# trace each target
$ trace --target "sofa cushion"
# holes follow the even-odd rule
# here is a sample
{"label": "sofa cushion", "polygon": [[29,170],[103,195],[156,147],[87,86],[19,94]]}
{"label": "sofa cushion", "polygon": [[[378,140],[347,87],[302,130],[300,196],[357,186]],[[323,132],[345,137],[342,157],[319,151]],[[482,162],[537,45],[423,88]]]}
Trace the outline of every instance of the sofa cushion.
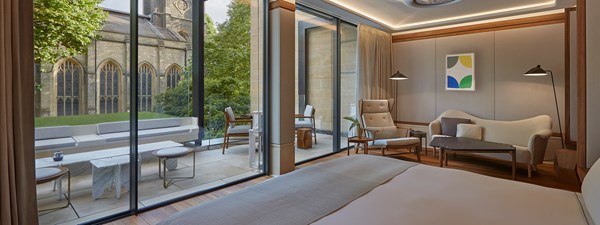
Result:
{"label": "sofa cushion", "polygon": [[298,119],[295,123],[295,128],[312,128],[312,122],[311,124],[310,120],[298,121]]}
{"label": "sofa cushion", "polygon": [[35,140],[53,139],[60,138],[64,138],[71,137],[72,135],[71,127],[69,126],[57,126],[53,127],[48,127],[36,128],[35,131]]}
{"label": "sofa cushion", "polygon": [[181,126],[181,119],[179,118],[164,118],[162,119],[157,119],[141,120],[138,125],[140,130],[156,129],[160,128],[173,127]]}
{"label": "sofa cushion", "polygon": [[471,120],[470,119],[458,118],[452,118],[442,117],[441,120],[441,124],[442,134],[455,137],[456,136],[457,126],[458,124],[465,123],[470,124]]}
{"label": "sofa cushion", "polygon": [[420,140],[417,138],[411,137],[409,138],[401,138],[387,139],[375,140],[372,145],[372,146],[376,147],[393,146],[403,146],[412,145],[420,143]]}
{"label": "sofa cushion", "polygon": [[239,125],[232,128],[230,127],[227,131],[228,134],[249,134],[250,125]]}
{"label": "sofa cushion", "polygon": [[97,124],[97,132],[99,135],[104,134],[112,133],[125,132],[129,131],[129,122],[111,122],[107,123],[101,123]]}
{"label": "sofa cushion", "polygon": [[[139,130],[146,130],[164,128],[181,126],[181,118],[164,118],[162,119],[156,119],[140,120],[138,124]],[[97,133],[100,134],[127,132],[129,131],[129,122],[111,122],[107,123],[101,123],[97,125]]]}
{"label": "sofa cushion", "polygon": [[64,138],[57,138],[53,139],[37,140],[35,142],[35,149],[38,150],[52,149],[68,147],[76,146],[76,141],[71,137],[68,137]]}
{"label": "sofa cushion", "polygon": [[[185,127],[170,127],[166,128],[162,128],[146,130],[142,130],[138,131],[138,138],[145,138],[159,136],[175,134],[180,133],[185,133],[190,132],[190,129]],[[129,133],[131,132],[125,131],[127,132],[122,132],[102,134],[98,136],[104,138],[107,142],[125,140],[129,138]]]}
{"label": "sofa cushion", "polygon": [[377,139],[391,139],[400,137],[404,137],[406,135],[406,131],[402,129],[400,129],[394,126],[390,126],[386,127],[369,127],[367,131],[369,135],[370,138],[372,134],[371,134],[370,130],[377,130],[377,131],[374,138]]}
{"label": "sofa cushion", "polygon": [[368,113],[363,114],[363,121],[366,128],[379,127],[387,127],[391,125],[392,127],[394,124],[393,119],[390,113],[388,112],[384,112],[382,113]]}
{"label": "sofa cushion", "polygon": [[483,127],[478,125],[472,124],[458,124],[457,127],[457,132],[456,137],[464,137],[476,139],[481,140],[482,138],[483,131]]}
{"label": "sofa cushion", "polygon": [[235,121],[235,115],[232,108],[231,107],[227,107],[226,109],[225,107],[225,114],[226,112],[228,119],[229,117],[229,123],[230,127],[234,127],[236,126]]}

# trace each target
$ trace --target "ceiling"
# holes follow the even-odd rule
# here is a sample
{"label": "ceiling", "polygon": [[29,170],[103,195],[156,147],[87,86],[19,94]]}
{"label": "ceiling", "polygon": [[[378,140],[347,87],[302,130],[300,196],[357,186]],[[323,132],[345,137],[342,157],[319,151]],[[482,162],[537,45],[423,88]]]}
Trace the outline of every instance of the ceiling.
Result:
{"label": "ceiling", "polygon": [[356,23],[362,23],[391,32],[399,32],[448,25],[478,21],[538,12],[565,8],[573,6],[577,0],[458,0],[453,3],[433,6],[420,6],[413,3],[413,0],[297,0],[297,2],[323,11]]}

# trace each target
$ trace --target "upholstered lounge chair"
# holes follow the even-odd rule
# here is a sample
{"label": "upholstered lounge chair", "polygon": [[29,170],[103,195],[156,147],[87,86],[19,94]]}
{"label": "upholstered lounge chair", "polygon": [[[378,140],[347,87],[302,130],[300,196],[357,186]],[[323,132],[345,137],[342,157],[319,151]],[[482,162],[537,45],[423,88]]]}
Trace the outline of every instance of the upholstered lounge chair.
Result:
{"label": "upholstered lounge chair", "polygon": [[222,148],[222,154],[224,154],[225,149],[229,147],[230,137],[248,137],[249,135],[250,124],[252,123],[252,118],[236,118],[232,108],[231,107],[227,107],[224,112],[225,117],[225,121],[224,138]]}
{"label": "upholstered lounge chair", "polygon": [[370,138],[375,139],[372,144],[369,144],[369,148],[381,149],[384,156],[386,149],[410,149],[415,148],[415,153],[417,156],[418,161],[421,161],[420,157],[421,145],[420,139],[413,137],[405,137],[406,132],[396,126],[392,118],[391,111],[393,104],[393,99],[388,100],[359,100],[359,113],[363,126]]}
{"label": "upholstered lounge chair", "polygon": [[311,105],[306,105],[304,112],[304,114],[296,114],[295,117],[296,118],[295,125],[295,129],[304,128],[311,128],[312,130],[312,134],[314,138],[314,142],[316,146],[317,142],[316,130],[315,121],[315,108]]}

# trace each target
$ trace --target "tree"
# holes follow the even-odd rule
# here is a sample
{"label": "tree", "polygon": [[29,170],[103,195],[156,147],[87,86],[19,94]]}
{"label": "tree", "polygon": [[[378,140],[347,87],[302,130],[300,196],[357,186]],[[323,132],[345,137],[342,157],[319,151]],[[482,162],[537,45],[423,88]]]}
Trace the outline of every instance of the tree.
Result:
{"label": "tree", "polygon": [[223,112],[226,107],[232,107],[237,115],[245,115],[249,113],[250,109],[250,53],[251,49],[250,42],[250,7],[248,3],[242,0],[233,0],[228,6],[228,20],[218,26],[218,32],[211,38],[207,39],[205,46],[205,119],[207,130],[207,136],[220,137],[225,124]]}
{"label": "tree", "polygon": [[63,57],[72,56],[86,51],[88,47],[97,37],[96,31],[101,29],[108,13],[97,6],[103,0],[34,0],[34,55],[36,63],[45,63],[54,64],[56,60]]}
{"label": "tree", "polygon": [[[204,116],[206,131],[206,138],[222,137],[225,124],[223,112],[226,107],[232,107],[238,116],[248,114],[250,110],[250,12],[250,6],[242,0],[234,0],[228,6],[228,13],[229,19],[215,28],[211,18],[205,14],[206,28],[204,64],[205,68],[205,99]],[[192,100],[190,96],[192,88],[191,78],[187,78],[178,83],[177,87],[169,89],[164,93],[159,95],[156,99],[160,106],[164,109],[164,113],[176,116],[188,116],[183,109],[189,109]],[[191,67],[186,68],[186,74],[191,74]],[[181,99],[188,99],[190,103],[181,101]]]}

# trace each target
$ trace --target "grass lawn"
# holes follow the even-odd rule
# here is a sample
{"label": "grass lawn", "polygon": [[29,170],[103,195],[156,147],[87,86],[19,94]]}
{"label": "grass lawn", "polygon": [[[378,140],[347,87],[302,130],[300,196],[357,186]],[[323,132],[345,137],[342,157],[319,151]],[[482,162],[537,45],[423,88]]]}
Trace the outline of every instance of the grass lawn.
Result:
{"label": "grass lawn", "polygon": [[[129,121],[129,113],[125,112],[123,113],[100,114],[90,115],[64,116],[56,117],[35,117],[35,127],[63,126],[85,125],[103,123],[108,122]],[[141,120],[146,119],[152,119],[165,118],[174,117],[169,115],[157,113],[147,112],[139,112],[137,117]]]}

